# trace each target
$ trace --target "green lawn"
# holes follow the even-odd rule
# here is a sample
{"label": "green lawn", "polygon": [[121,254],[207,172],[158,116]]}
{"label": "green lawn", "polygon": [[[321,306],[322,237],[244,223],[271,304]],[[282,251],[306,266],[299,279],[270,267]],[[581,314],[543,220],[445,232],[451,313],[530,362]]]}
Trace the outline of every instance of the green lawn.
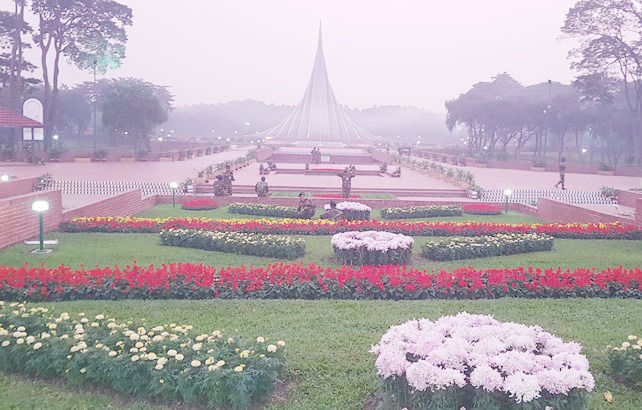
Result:
{"label": "green lawn", "polygon": [[[491,314],[499,320],[541,325],[544,329],[567,340],[575,340],[583,345],[597,383],[589,409],[636,410],[642,408],[642,394],[613,383],[604,373],[606,366],[606,344],[620,344],[629,334],[641,334],[642,300],[563,299],[549,299],[537,300],[502,299],[467,301],[342,301],[332,300],[306,301],[300,300],[102,301],[47,303],[58,312],[103,314],[123,320],[145,318],[149,324],[181,323],[192,324],[197,332],[218,329],[251,337],[263,336],[273,340],[286,340],[287,380],[293,384],[285,399],[269,404],[269,409],[363,409],[365,401],[376,391],[378,384],[373,358],[368,352],[390,325],[421,317],[436,319],[443,315],[461,312]],[[125,265],[135,260],[142,265],[186,261],[218,266],[247,264],[262,265],[275,261],[271,259],[161,246],[156,234],[81,234],[51,233],[46,236],[61,241],[50,255],[33,255],[28,252],[35,246],[15,245],[0,252],[0,263],[17,267],[23,264],[57,266],[63,263],[68,266]],[[561,267],[568,268],[581,267],[638,266],[642,252],[642,241],[572,240],[555,239],[554,251],[521,255],[443,263],[428,262],[419,256],[420,245],[431,238],[416,238],[412,265],[428,269],[449,269],[471,265],[480,268],[512,266]],[[46,382],[0,373],[0,408],[93,409],[123,408],[132,409],[176,408],[177,404],[132,403],[132,398],[115,396],[101,391],[79,391],[57,383]],[[307,253],[302,261],[335,266],[328,236],[305,237]],[[144,213],[148,217],[178,216],[235,217],[222,208],[211,212],[190,212],[164,205]],[[496,217],[475,217],[475,220],[518,222],[537,222],[516,212]],[[614,403],[608,404],[601,398],[607,389],[614,394]],[[473,220],[467,216],[448,220]]]}
{"label": "green lawn", "polygon": [[[590,409],[636,410],[642,408],[642,395],[612,382],[604,373],[606,362],[606,345],[620,343],[628,334],[640,332],[641,300],[528,300],[502,299],[498,300],[456,301],[304,301],[297,300],[171,301],[71,302],[46,304],[60,312],[96,314],[103,312],[120,319],[145,318],[149,324],[176,322],[193,324],[196,332],[218,329],[251,337],[263,336],[273,340],[286,340],[287,380],[294,383],[286,401],[272,404],[270,409],[362,409],[365,401],[376,391],[378,384],[373,357],[368,352],[390,325],[421,317],[435,319],[443,315],[466,311],[472,313],[491,314],[499,320],[541,325],[546,330],[565,339],[581,342],[597,382]],[[0,376],[1,408],[83,409],[88,408],[157,408],[149,404],[123,404],[130,400],[96,393],[83,393],[67,388],[8,375]],[[606,390],[614,393],[614,404],[606,404],[601,397]]]}

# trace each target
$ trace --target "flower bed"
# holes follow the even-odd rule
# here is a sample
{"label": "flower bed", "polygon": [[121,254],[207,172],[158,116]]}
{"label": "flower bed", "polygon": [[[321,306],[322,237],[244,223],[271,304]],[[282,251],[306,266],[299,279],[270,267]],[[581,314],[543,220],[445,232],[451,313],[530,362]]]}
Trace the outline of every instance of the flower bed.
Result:
{"label": "flower bed", "polygon": [[297,239],[285,236],[281,236],[232,232],[218,232],[188,229],[169,229],[160,232],[160,237],[162,245],[200,249],[245,255],[292,259],[305,255],[305,241],[299,238]]}
{"label": "flower bed", "polygon": [[536,326],[499,322],[490,316],[461,313],[456,316],[445,316],[434,322],[427,319],[413,320],[391,328],[371,350],[377,357],[376,362],[377,372],[383,379],[383,390],[393,408],[407,407],[446,410],[465,408],[474,409],[539,409],[574,410],[587,408],[588,394],[594,387],[594,379],[589,370],[589,362],[581,353],[582,345],[572,342],[566,342]]}
{"label": "flower bed", "polygon": [[207,199],[198,199],[182,202],[181,208],[185,210],[193,210],[197,211],[218,209],[218,205],[215,200]]}
{"label": "flower bed", "polygon": [[600,270],[581,268],[574,269],[522,267],[479,270],[469,266],[450,271],[431,272],[398,265],[327,268],[312,264],[293,263],[289,264],[280,263],[259,267],[253,266],[225,267],[219,268],[183,262],[143,267],[134,262],[131,266],[97,267],[90,269],[73,269],[64,265],[57,267],[18,267],[0,266],[0,300],[59,301],[63,300],[174,299],[200,299],[287,298],[310,299],[330,298],[341,299],[476,299],[508,297],[538,298],[545,297],[561,298],[566,297],[642,298],[642,269],[638,267],[629,269],[618,267]]}
{"label": "flower bed", "polygon": [[[349,221],[353,221],[370,220],[371,207],[360,203],[345,201],[335,204],[338,210],[342,211],[342,219]],[[331,205],[327,204],[324,208],[329,209]]]}
{"label": "flower bed", "polygon": [[72,318],[67,312],[56,316],[46,308],[14,303],[6,304],[0,300],[0,370],[12,372],[19,372],[39,377],[63,377],[72,384],[92,387],[108,387],[115,391],[140,397],[191,403],[205,403],[214,408],[250,408],[252,403],[267,397],[284,369],[283,352],[284,341],[270,343],[260,336],[253,340],[225,335],[216,330],[208,334],[192,335],[190,325],[161,325],[153,327],[144,323],[119,323],[101,314],[91,318],[82,313]]}
{"label": "flower bed", "polygon": [[273,205],[249,203],[233,203],[228,205],[228,210],[230,213],[239,214],[263,216],[287,218],[298,218],[297,207],[290,207]]}
{"label": "flower bed", "polygon": [[629,335],[626,341],[622,342],[620,346],[613,347],[608,346],[609,350],[608,354],[609,358],[609,362],[610,374],[618,381],[634,387],[638,389],[642,387],[642,338],[635,335]]}
{"label": "flower bed", "polygon": [[381,214],[382,218],[387,219],[399,219],[422,218],[438,217],[457,216],[462,216],[463,212],[461,206],[445,205],[425,205],[427,206],[403,207],[404,208],[396,207],[386,208],[382,209]]}
{"label": "flower bed", "polygon": [[412,254],[413,239],[404,235],[375,231],[368,231],[364,232],[353,231],[333,235],[331,242],[336,258],[342,263],[346,265],[383,265],[408,264]]}
{"label": "flower bed", "polygon": [[344,221],[285,219],[280,220],[240,219],[183,218],[158,218],[108,217],[82,217],[60,224],[60,230],[67,232],[104,232],[137,233],[157,233],[164,229],[173,228],[200,229],[218,231],[234,231],[251,233],[287,234],[296,235],[331,235],[339,232],[378,230],[413,236],[475,236],[510,232],[527,233],[545,233],[556,238],[579,239],[642,239],[642,230],[632,225],[624,225],[618,222],[605,224],[601,223],[577,224],[505,224],[486,222],[384,221],[371,220],[365,221]]}
{"label": "flower bed", "polygon": [[436,242],[429,241],[421,248],[421,255],[426,258],[436,261],[445,261],[487,257],[494,256],[509,255],[533,252],[546,251],[551,251],[553,247],[553,238],[545,234],[535,234],[529,233],[525,234],[511,233],[505,234],[487,235],[476,237],[465,237],[451,238]]}
{"label": "flower bed", "polygon": [[493,204],[481,203],[475,203],[473,204],[468,204],[463,206],[463,212],[467,214],[480,215],[502,215],[502,207]]}

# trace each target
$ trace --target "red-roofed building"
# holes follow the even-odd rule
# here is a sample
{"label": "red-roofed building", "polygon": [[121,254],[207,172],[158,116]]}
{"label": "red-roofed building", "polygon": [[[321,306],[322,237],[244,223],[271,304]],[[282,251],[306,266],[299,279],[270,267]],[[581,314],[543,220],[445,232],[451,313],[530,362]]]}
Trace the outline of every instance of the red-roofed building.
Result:
{"label": "red-roofed building", "polygon": [[0,127],[28,128],[41,128],[45,126],[42,123],[32,119],[23,115],[10,110],[4,107],[0,107]]}

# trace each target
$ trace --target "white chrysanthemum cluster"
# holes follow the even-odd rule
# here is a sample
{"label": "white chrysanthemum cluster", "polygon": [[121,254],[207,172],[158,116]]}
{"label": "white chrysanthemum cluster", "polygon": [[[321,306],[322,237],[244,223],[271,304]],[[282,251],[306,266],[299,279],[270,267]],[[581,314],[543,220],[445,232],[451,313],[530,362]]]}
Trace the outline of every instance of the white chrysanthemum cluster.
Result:
{"label": "white chrysanthemum cluster", "polygon": [[417,391],[438,390],[456,386],[462,388],[468,385],[489,392],[500,392],[514,398],[517,403],[535,401],[544,390],[553,395],[566,394],[575,389],[590,391],[594,388],[594,379],[589,370],[589,362],[581,352],[581,345],[573,342],[565,342],[537,326],[499,322],[490,316],[461,313],[456,316],[445,316],[434,322],[427,319],[414,320],[391,328],[371,350],[377,357],[376,364],[378,372],[384,379],[404,377],[411,388]]}

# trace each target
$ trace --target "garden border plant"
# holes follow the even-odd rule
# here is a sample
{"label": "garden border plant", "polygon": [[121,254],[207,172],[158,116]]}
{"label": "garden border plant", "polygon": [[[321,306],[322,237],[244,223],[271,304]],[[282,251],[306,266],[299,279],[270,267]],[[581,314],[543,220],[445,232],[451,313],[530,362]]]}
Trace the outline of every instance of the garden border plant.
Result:
{"label": "garden border plant", "polygon": [[184,201],[181,205],[181,209],[198,211],[218,209],[218,205],[216,201],[211,199],[195,199],[193,200]]}
{"label": "garden border plant", "polygon": [[582,268],[571,269],[530,267],[479,269],[470,266],[448,271],[430,272],[406,266],[390,265],[333,268],[301,263],[277,263],[264,266],[237,266],[217,267],[185,262],[156,265],[140,266],[136,262],[127,266],[102,267],[73,269],[64,265],[56,267],[0,266],[0,300],[37,301],[145,299],[247,299],[252,298],[275,299],[380,299],[403,300],[428,299],[492,299],[505,297],[526,298],[642,298],[642,268],[615,267],[601,270]]}
{"label": "garden border plant", "polygon": [[60,224],[60,230],[67,232],[157,233],[164,229],[176,228],[253,233],[301,235],[330,235],[341,232],[378,230],[413,236],[477,236],[481,235],[513,232],[520,233],[544,233],[556,238],[575,239],[596,239],[637,240],[642,239],[642,229],[632,225],[624,225],[618,222],[609,223],[565,224],[507,224],[487,222],[450,222],[428,221],[344,221],[285,219],[278,220],[270,219],[233,219],[229,220],[205,218],[143,218],[121,217],[82,217]]}
{"label": "garden border plant", "polygon": [[455,205],[426,205],[422,206],[400,207],[392,207],[381,209],[381,215],[383,219],[400,219],[423,218],[439,217],[462,216],[463,212],[462,207]]}
{"label": "garden border plant", "polygon": [[305,255],[305,241],[300,238],[294,238],[286,236],[263,234],[253,234],[238,232],[210,231],[203,230],[171,228],[160,232],[160,240],[163,245],[192,248],[238,254],[290,259]]}
{"label": "garden border plant", "polygon": [[237,214],[274,217],[287,218],[297,218],[299,214],[296,207],[292,207],[275,205],[254,203],[232,203],[228,205],[228,210],[230,213]]}
{"label": "garden border plant", "polygon": [[101,314],[89,319],[83,312],[72,318],[66,311],[56,316],[48,309],[15,302],[7,304],[0,300],[0,369],[42,377],[63,377],[72,385],[109,387],[115,391],[140,397],[192,403],[205,403],[216,408],[230,406],[234,409],[247,409],[251,403],[267,398],[284,371],[283,348],[285,341],[271,343],[260,335],[254,341],[236,336],[226,336],[217,329],[208,334],[192,335],[192,326],[176,324],[153,326],[140,322],[119,323]]}
{"label": "garden border plant", "polygon": [[436,261],[446,261],[506,255],[510,255],[533,252],[547,251],[551,251],[553,247],[553,238],[547,234],[529,233],[504,233],[492,235],[485,235],[474,237],[462,237],[450,238],[439,241],[429,241],[422,246],[421,251],[421,255],[428,259]]}

